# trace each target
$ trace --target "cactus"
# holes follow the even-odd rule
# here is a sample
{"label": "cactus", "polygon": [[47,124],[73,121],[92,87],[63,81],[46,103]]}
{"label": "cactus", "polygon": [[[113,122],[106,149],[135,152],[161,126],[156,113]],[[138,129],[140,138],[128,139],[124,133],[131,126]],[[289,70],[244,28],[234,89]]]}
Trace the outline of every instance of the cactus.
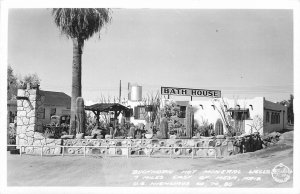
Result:
{"label": "cactus", "polygon": [[85,116],[86,118],[84,106],[84,101],[82,97],[78,97],[76,100],[76,114],[75,112],[76,120],[76,131],[77,135],[79,133],[85,133]]}
{"label": "cactus", "polygon": [[194,117],[193,109],[192,106],[187,106],[186,111],[186,136],[187,138],[191,138],[193,133]]}
{"label": "cactus", "polygon": [[168,121],[166,117],[164,116],[161,121],[160,124],[159,129],[160,127],[161,137],[163,139],[167,139],[168,137]]}

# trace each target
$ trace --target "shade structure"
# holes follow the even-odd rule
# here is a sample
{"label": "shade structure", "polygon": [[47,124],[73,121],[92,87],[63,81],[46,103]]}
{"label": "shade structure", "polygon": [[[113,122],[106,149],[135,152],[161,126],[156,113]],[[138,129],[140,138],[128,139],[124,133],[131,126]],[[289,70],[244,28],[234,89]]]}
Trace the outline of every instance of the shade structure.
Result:
{"label": "shade structure", "polygon": [[116,119],[123,110],[123,112],[130,111],[130,108],[129,108],[118,103],[98,103],[93,105],[87,106],[85,106],[85,110],[90,111],[91,111],[96,115],[97,119],[97,124],[99,127],[99,116],[101,112],[106,112],[106,113],[110,112],[114,112],[114,118]]}
{"label": "shade structure", "polygon": [[93,105],[87,106],[85,106],[85,110],[94,111],[102,112],[119,111],[127,111],[131,110],[129,108],[122,105],[118,103],[98,103]]}

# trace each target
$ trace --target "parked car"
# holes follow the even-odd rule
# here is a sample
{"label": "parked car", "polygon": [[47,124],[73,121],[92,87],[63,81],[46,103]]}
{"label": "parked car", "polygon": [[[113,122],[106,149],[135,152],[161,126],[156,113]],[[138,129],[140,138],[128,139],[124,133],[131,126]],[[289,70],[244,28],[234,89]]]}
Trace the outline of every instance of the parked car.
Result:
{"label": "parked car", "polygon": [[70,115],[60,115],[62,116],[57,115],[53,115],[52,117],[51,115],[50,126],[54,126],[69,125],[70,123]]}

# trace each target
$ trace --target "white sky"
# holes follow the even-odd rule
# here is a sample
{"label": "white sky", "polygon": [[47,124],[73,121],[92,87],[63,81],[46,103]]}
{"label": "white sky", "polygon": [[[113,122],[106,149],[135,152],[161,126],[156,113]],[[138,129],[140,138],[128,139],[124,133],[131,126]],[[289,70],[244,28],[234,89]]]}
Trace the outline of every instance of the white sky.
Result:
{"label": "white sky", "polygon": [[[160,89],[160,86],[167,86],[221,90],[224,97],[250,98],[256,96],[265,96],[268,100],[278,101],[289,98],[293,91],[293,16],[291,10],[183,10],[131,9],[113,9],[111,24],[102,30],[100,40],[97,35],[86,42],[83,54],[83,74],[82,78],[83,90],[83,98],[95,101],[102,95],[107,96],[118,96],[119,80],[122,80],[123,97],[127,96],[127,82],[134,82],[143,86],[143,93],[153,92]],[[61,34],[53,21],[50,9],[11,9],[9,13],[8,28],[8,62],[18,74],[37,73],[41,79],[41,88],[45,90],[60,91],[70,94],[71,88],[72,42]]]}

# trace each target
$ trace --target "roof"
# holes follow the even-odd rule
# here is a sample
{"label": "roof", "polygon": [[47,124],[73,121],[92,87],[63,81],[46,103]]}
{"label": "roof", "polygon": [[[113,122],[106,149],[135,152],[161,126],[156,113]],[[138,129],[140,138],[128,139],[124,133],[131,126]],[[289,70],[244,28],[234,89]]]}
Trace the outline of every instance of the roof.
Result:
{"label": "roof", "polygon": [[128,110],[130,109],[118,103],[98,103],[93,105],[87,106],[85,106],[85,110],[96,111],[102,112],[117,111]]}
{"label": "roof", "polygon": [[41,90],[40,89],[40,94],[45,97],[44,105],[50,105],[61,106],[65,106],[69,108],[71,107],[71,97],[68,95],[62,92],[45,91]]}

